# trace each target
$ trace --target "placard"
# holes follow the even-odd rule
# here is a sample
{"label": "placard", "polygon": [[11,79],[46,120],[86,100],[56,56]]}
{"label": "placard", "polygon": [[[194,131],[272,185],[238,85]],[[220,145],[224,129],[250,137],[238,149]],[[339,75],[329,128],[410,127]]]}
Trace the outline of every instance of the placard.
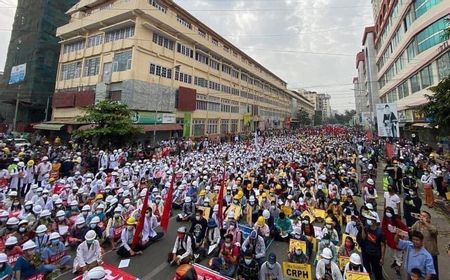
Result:
{"label": "placard", "polygon": [[307,250],[306,246],[306,242],[305,241],[293,239],[291,238],[289,242],[289,251],[292,252],[297,248],[300,248],[305,254]]}
{"label": "placard", "polygon": [[286,278],[296,280],[309,280],[313,279],[311,264],[300,264],[287,262],[283,262],[282,266],[283,270],[283,274]]}
{"label": "placard", "polygon": [[327,214],[326,215],[326,211],[322,209],[314,209],[314,216],[317,218],[325,219]]}
{"label": "placard", "polygon": [[347,263],[349,263],[349,257],[343,256],[339,256],[337,262],[339,263],[337,263],[341,271],[343,271]]}
{"label": "placard", "polygon": [[[139,279],[135,277],[114,266],[110,265],[104,262],[101,266],[103,267],[106,273],[106,278],[105,276],[104,280],[112,280],[116,279],[127,280],[135,280]],[[78,277],[73,278],[73,280],[83,280],[83,275],[76,276]]]}
{"label": "placard", "polygon": [[200,280],[231,280],[232,278],[220,275],[220,274],[204,266],[198,264],[194,264],[193,266],[197,274],[197,279]]}
{"label": "placard", "polygon": [[370,277],[368,273],[357,272],[347,271],[346,274],[347,280],[370,280]]}
{"label": "placard", "polygon": [[352,238],[355,245],[355,248],[359,251],[361,251],[360,247],[357,241],[357,238],[353,236],[343,233],[342,235],[341,244],[341,245],[345,245],[345,240],[347,236],[351,237]]}

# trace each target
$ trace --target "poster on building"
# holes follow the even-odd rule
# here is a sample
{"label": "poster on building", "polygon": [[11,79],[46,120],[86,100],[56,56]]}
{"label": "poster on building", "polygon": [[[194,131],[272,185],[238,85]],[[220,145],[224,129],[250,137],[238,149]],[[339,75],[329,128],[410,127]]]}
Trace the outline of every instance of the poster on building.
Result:
{"label": "poster on building", "polygon": [[133,123],[138,124],[171,124],[176,123],[176,115],[172,113],[161,113],[151,112],[137,111],[133,111],[131,115],[131,119]]}
{"label": "poster on building", "polygon": [[395,138],[399,137],[399,122],[397,108],[395,103],[383,103],[379,104],[376,104],[377,121],[378,131],[378,136],[383,137],[391,137]]}
{"label": "poster on building", "polygon": [[8,84],[10,85],[19,83],[24,81],[25,80],[26,72],[26,63],[18,65],[12,67]]}

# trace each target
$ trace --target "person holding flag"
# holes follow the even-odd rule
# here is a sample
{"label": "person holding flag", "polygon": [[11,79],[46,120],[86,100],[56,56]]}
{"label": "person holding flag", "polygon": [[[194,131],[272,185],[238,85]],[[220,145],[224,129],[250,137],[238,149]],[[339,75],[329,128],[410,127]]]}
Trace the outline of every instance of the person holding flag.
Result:
{"label": "person holding flag", "polygon": [[143,254],[142,253],[143,246],[140,245],[142,244],[137,244],[137,246],[133,246],[134,240],[135,235],[137,231],[136,226],[136,219],[133,217],[131,217],[127,219],[126,224],[126,229],[122,231],[121,237],[122,245],[118,250],[117,253],[120,257],[124,258],[128,258],[132,256],[139,255]]}

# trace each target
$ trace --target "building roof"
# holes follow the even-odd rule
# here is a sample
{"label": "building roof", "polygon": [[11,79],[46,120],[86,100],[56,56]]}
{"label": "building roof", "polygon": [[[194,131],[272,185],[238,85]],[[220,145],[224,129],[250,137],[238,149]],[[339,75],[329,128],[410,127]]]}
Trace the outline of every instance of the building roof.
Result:
{"label": "building roof", "polygon": [[376,37],[375,34],[375,26],[367,26],[369,27],[365,27],[362,41],[362,45],[364,46],[367,38],[367,35],[370,33],[374,33],[374,37]]}
{"label": "building roof", "polygon": [[356,59],[356,68],[358,68],[359,61],[360,62],[361,62],[365,60],[365,56],[363,51],[362,51],[358,53],[357,52]]}

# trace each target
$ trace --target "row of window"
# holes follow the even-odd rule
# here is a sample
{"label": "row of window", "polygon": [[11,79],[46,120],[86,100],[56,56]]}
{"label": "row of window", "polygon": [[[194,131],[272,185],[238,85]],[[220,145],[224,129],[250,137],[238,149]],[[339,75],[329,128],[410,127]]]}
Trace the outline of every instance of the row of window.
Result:
{"label": "row of window", "polygon": [[[82,66],[83,62],[81,61],[74,62],[63,64],[61,69],[60,80],[68,80],[78,78],[80,78],[82,70]],[[100,68],[100,57],[96,57],[92,58],[88,58],[84,60],[83,75],[84,77],[89,76],[94,76],[98,75]]]}
{"label": "row of window", "polygon": [[155,0],[148,0],[149,4],[153,6],[158,10],[164,13],[167,13],[167,7],[161,4],[159,1]]}
{"label": "row of window", "polygon": [[105,42],[111,42],[124,39],[129,38],[134,36],[135,28],[134,26],[128,26],[123,28],[122,28],[106,32],[105,35]]}
{"label": "row of window", "polygon": [[206,134],[218,134],[219,124],[220,123],[220,134],[233,133],[238,133],[238,128],[239,120],[228,120],[208,119],[209,120],[201,119],[192,119],[192,132],[194,136],[200,136],[205,135],[205,128],[206,130]]}
{"label": "row of window", "polygon": [[159,65],[151,63],[150,66],[150,74],[158,76],[169,79],[173,78],[172,77],[172,69]]}
{"label": "row of window", "polygon": [[153,33],[153,40],[152,38],[153,43],[158,44],[158,45],[168,49],[171,50],[175,49],[174,48],[174,42],[168,38],[157,33]]}
{"label": "row of window", "polygon": [[177,71],[175,71],[175,80],[186,83],[191,84],[192,82],[192,75],[187,74]]}

